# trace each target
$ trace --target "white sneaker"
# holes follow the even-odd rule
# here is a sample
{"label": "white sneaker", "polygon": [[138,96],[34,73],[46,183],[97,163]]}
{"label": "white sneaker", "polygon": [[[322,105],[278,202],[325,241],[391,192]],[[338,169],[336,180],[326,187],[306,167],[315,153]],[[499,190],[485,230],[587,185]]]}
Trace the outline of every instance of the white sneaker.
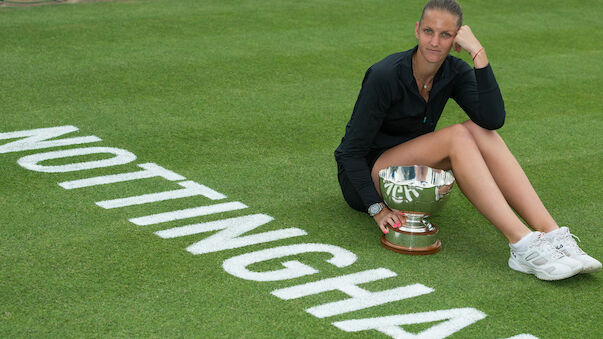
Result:
{"label": "white sneaker", "polygon": [[552,232],[547,233],[542,237],[551,243],[554,248],[571,258],[580,262],[583,267],[581,273],[590,273],[600,271],[602,267],[601,262],[589,256],[581,249],[579,247],[574,238],[578,239],[580,241],[576,236],[570,233],[568,227],[562,227],[557,230]]}
{"label": "white sneaker", "polygon": [[518,249],[510,244],[510,256],[508,264],[511,269],[528,274],[533,274],[538,278],[542,280],[558,280],[568,278],[577,274],[582,271],[582,264],[558,251],[552,246],[550,242],[543,239],[544,233],[539,232],[535,232],[530,235],[529,243],[522,249]]}

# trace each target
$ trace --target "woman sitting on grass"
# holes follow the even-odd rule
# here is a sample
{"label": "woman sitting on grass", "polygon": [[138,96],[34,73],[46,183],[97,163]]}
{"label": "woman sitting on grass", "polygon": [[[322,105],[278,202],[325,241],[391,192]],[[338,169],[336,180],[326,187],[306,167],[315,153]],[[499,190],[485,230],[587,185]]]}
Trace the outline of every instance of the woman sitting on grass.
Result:
{"label": "woman sitting on grass", "polygon": [[[601,263],[583,252],[577,245],[567,227],[559,227],[545,208],[522,169],[495,130],[503,125],[505,117],[504,103],[484,48],[467,25],[462,26],[462,10],[455,0],[431,0],[425,5],[419,22],[415,24],[415,35],[419,43],[413,49],[391,55],[369,68],[365,75],[359,95],[342,141],[335,153],[338,166],[338,177],[344,198],[353,209],[369,213],[384,233],[388,232],[387,226],[400,227],[405,221],[405,216],[399,211],[387,209],[379,192],[379,171],[390,166],[424,165],[440,169],[452,169],[462,192],[483,215],[508,239],[511,253],[508,263],[512,269],[525,273],[535,274],[541,280],[556,280],[570,277],[578,273],[594,272],[601,269]],[[434,131],[448,98],[453,98],[467,114],[471,120]],[[472,55],[474,69],[461,59],[448,55],[452,47],[457,52],[464,50]],[[515,214],[514,209],[536,232],[531,232]]]}

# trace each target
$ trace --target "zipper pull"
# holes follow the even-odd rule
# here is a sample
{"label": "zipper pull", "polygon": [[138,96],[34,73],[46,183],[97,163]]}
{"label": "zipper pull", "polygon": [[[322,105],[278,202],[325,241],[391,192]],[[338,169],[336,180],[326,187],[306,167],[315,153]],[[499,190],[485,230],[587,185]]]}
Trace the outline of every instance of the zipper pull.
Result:
{"label": "zipper pull", "polygon": [[425,116],[423,122],[424,123],[426,123],[427,116]]}

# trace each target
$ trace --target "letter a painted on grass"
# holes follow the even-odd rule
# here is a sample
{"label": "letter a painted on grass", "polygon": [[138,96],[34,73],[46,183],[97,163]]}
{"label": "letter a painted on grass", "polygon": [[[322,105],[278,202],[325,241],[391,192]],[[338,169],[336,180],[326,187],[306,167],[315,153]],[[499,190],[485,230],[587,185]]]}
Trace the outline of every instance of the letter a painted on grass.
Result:
{"label": "letter a painted on grass", "polygon": [[295,286],[273,291],[272,294],[286,300],[333,290],[338,290],[352,297],[347,299],[312,307],[305,311],[319,318],[323,318],[354,311],[425,294],[433,292],[434,290],[423,285],[417,284],[376,292],[371,292],[357,286],[357,284],[360,284],[396,276],[396,273],[384,268],[379,268],[333,278],[326,279],[301,285]]}
{"label": "letter a painted on grass", "polygon": [[222,230],[186,248],[191,254],[202,254],[215,252],[283,239],[307,234],[305,231],[298,228],[290,228],[271,231],[239,237],[241,235],[274,220],[271,216],[263,214],[250,215],[185,226],[155,232],[155,234],[163,238],[172,238],[213,231]]}
{"label": "letter a painted on grass", "polygon": [[[480,311],[473,308],[457,308],[455,309],[441,310],[430,312],[414,313],[373,318],[357,319],[334,322],[333,325],[347,332],[355,332],[369,330],[376,330],[392,337],[397,338],[421,338],[438,339],[447,337],[472,324],[488,316]],[[400,326],[433,322],[446,320],[418,333],[410,333],[403,330]]]}
{"label": "letter a painted on grass", "polygon": [[55,127],[35,129],[0,133],[0,140],[6,139],[25,138],[25,139],[10,142],[0,146],[0,153],[5,153],[29,150],[46,148],[70,145],[94,142],[103,140],[95,136],[76,137],[56,140],[46,141],[45,140],[78,130],[78,128],[74,126],[58,126],[60,127]]}
{"label": "letter a painted on grass", "polygon": [[326,262],[340,268],[348,266],[354,263],[357,259],[356,254],[337,246],[325,244],[307,243],[276,247],[244,254],[227,259],[223,263],[223,267],[225,271],[232,275],[243,279],[257,281],[276,281],[292,279],[311,274],[318,273],[319,271],[298,261],[291,261],[283,262],[284,269],[262,272],[251,271],[246,267],[252,264],[288,256],[297,255],[302,253],[319,252],[331,253],[334,256]]}

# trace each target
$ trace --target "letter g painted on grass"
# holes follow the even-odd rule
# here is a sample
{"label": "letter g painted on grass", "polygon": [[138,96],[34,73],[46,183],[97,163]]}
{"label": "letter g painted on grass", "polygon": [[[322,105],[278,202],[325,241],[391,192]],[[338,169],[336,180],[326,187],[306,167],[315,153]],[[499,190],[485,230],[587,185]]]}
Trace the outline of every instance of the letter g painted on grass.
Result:
{"label": "letter g painted on grass", "polygon": [[318,273],[319,271],[298,261],[291,261],[283,262],[284,269],[262,272],[256,272],[246,269],[249,265],[269,260],[303,253],[318,252],[323,252],[330,253],[334,256],[326,262],[340,268],[348,266],[352,264],[357,260],[357,256],[353,253],[340,247],[333,245],[314,243],[299,244],[284,246],[261,250],[236,256],[228,259],[223,262],[223,267],[225,271],[232,275],[243,279],[257,281],[276,281],[292,279],[307,275]]}

